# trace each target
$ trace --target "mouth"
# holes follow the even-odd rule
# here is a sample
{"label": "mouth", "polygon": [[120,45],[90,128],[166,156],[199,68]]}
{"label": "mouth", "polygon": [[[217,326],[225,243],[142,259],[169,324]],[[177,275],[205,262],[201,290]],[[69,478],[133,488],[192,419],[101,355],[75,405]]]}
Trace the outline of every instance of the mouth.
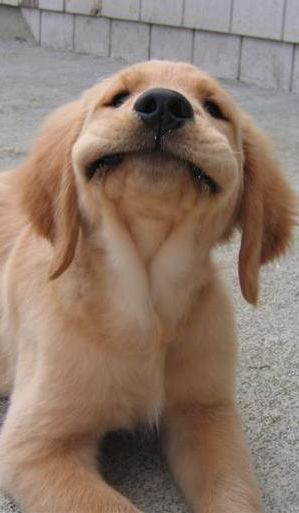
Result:
{"label": "mouth", "polygon": [[[85,176],[89,182],[95,175],[100,176],[104,176],[116,169],[128,157],[134,153],[117,153],[106,155],[88,164],[85,169]],[[180,159],[176,155],[175,157],[176,161],[180,161],[183,166],[187,168],[190,176],[196,185],[201,187],[205,191],[214,195],[220,192],[220,186],[213,178],[208,175],[199,167],[190,162]],[[174,155],[168,154],[164,151],[160,150],[156,150],[148,153],[147,155],[164,156],[162,157],[168,156],[173,159]]]}

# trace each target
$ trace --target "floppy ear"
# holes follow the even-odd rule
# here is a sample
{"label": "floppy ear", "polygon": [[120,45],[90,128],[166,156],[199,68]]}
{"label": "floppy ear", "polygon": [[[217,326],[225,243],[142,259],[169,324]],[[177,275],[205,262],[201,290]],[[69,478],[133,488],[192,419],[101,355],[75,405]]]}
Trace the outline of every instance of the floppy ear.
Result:
{"label": "floppy ear", "polygon": [[274,151],[265,135],[253,125],[252,121],[246,116],[243,129],[244,167],[244,186],[243,197],[241,201],[240,222],[242,230],[242,237],[239,258],[239,277],[242,294],[249,303],[256,304],[258,299],[259,283],[259,270],[261,265],[268,262],[281,255],[286,251],[291,241],[292,230],[295,220],[295,196],[281,172],[274,155]]}
{"label": "floppy ear", "polygon": [[22,205],[37,233],[52,242],[54,251],[50,272],[50,279],[55,279],[65,271],[73,259],[79,232],[79,213],[74,173],[72,167],[71,155],[72,147],[80,131],[83,121],[84,115],[82,103],[78,101],[69,104],[59,109],[49,117],[27,160],[21,170],[20,178],[21,182]]}

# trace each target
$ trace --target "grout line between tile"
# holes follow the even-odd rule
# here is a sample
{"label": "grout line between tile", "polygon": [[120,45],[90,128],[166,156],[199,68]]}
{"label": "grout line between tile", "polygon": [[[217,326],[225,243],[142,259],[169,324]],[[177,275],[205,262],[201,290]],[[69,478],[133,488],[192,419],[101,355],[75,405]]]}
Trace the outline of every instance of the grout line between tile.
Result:
{"label": "grout line between tile", "polygon": [[290,78],[289,87],[289,91],[291,91],[293,90],[294,82],[295,64],[296,49],[296,45],[294,43],[292,46],[292,58],[291,67]]}
{"label": "grout line between tile", "polygon": [[184,27],[184,23],[185,13],[186,0],[182,0],[182,10],[181,25],[182,26]]}
{"label": "grout line between tile", "polygon": [[285,26],[286,16],[287,4],[287,0],[284,0],[283,9],[282,19],[281,34],[281,40],[283,40],[284,36]]}
{"label": "grout line between tile", "polygon": [[149,26],[149,32],[148,49],[148,60],[152,59],[151,58],[151,50],[152,34],[152,29],[153,25],[151,23]]}
{"label": "grout line between tile", "polygon": [[195,33],[196,33],[195,29],[192,29],[192,35],[191,52],[191,63],[194,63],[195,44]]}
{"label": "grout line between tile", "polygon": [[240,80],[241,72],[242,56],[243,44],[244,40],[244,36],[240,36],[239,54],[238,59],[238,65],[237,76],[237,80]]}
{"label": "grout line between tile", "polygon": [[109,19],[109,33],[108,50],[108,56],[111,57],[112,43],[112,19]]}
{"label": "grout line between tile", "polygon": [[230,12],[229,27],[229,33],[233,32],[232,31],[233,14],[234,8],[234,0],[231,0],[230,8]]}

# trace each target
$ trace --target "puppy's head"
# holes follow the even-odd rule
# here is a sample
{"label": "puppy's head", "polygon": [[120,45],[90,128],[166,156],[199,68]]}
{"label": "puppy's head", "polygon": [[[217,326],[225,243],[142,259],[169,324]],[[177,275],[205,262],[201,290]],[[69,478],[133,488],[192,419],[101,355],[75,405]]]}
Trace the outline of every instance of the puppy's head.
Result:
{"label": "puppy's head", "polygon": [[143,219],[151,220],[163,238],[189,215],[197,224],[197,245],[203,251],[207,251],[216,243],[227,238],[235,227],[242,227],[242,237],[239,262],[240,283],[244,297],[255,304],[258,293],[258,273],[260,265],[282,254],[289,244],[293,221],[294,201],[292,193],[280,172],[266,138],[238,108],[218,84],[207,75],[191,65],[154,61],[130,67],[89,90],[77,101],[59,110],[49,119],[24,168],[23,203],[32,222],[39,233],[53,241],[54,255],[51,277],[56,278],[68,267],[74,255],[80,224],[92,231],[100,228],[105,203],[112,203],[120,218],[138,239],[136,226]]}

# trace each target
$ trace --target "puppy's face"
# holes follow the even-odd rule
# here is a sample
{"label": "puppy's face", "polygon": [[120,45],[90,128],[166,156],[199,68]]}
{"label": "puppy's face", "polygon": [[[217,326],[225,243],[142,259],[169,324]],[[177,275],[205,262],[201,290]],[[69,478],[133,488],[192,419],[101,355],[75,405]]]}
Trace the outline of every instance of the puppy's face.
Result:
{"label": "puppy's face", "polygon": [[290,243],[295,210],[295,199],[279,168],[267,139],[247,115],[240,110],[216,82],[203,72],[188,64],[152,61],[130,67],[89,90],[77,101],[67,105],[50,117],[22,169],[20,177],[23,207],[38,233],[50,239],[54,247],[52,267],[50,273],[52,279],[59,277],[69,266],[74,256],[80,229],[96,235],[100,234],[104,216],[110,211],[130,234],[144,260],[151,259],[167,238],[177,228],[190,220],[195,232],[195,249],[207,253],[214,244],[226,238],[236,226],[242,230],[239,264],[240,285],[244,296],[250,303],[256,303],[258,295],[258,277],[260,265],[284,253]]}
{"label": "puppy's face", "polygon": [[[103,197],[113,202],[119,213],[132,231],[138,244],[137,225],[146,219],[154,220],[159,227],[160,238],[164,238],[171,228],[191,213],[198,218],[198,233],[205,231],[210,244],[222,236],[236,210],[243,182],[242,147],[238,113],[228,95],[207,75],[190,65],[158,62],[151,62],[131,67],[92,89],[85,96],[87,114],[80,134],[73,148],[72,156],[78,187],[83,192],[80,198],[84,216],[95,226],[100,222],[103,206]],[[153,244],[152,251],[163,241],[157,239]],[[152,252],[148,246],[145,252]]]}

